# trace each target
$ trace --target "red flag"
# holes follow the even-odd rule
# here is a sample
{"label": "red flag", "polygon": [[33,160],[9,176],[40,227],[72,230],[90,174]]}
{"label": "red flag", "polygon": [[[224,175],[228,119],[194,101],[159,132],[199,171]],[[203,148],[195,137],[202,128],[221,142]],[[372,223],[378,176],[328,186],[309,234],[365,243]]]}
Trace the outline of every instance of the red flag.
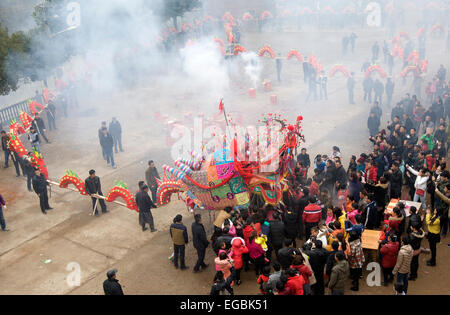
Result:
{"label": "red flag", "polygon": [[222,113],[224,108],[223,100],[221,100],[219,105],[219,109],[220,113]]}

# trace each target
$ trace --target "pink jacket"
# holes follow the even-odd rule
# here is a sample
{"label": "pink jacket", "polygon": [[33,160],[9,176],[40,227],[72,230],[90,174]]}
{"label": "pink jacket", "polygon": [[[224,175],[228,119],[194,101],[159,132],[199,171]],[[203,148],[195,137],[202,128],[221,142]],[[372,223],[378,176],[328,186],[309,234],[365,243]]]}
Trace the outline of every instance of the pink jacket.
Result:
{"label": "pink jacket", "polygon": [[250,258],[255,259],[265,254],[265,252],[261,246],[253,241],[251,242],[250,242],[248,247]]}
{"label": "pink jacket", "polygon": [[229,259],[222,260],[218,257],[215,258],[216,269],[218,269],[218,271],[222,271],[224,274],[224,278],[227,279],[231,274],[231,273],[230,269],[232,268],[232,264],[227,260]]}

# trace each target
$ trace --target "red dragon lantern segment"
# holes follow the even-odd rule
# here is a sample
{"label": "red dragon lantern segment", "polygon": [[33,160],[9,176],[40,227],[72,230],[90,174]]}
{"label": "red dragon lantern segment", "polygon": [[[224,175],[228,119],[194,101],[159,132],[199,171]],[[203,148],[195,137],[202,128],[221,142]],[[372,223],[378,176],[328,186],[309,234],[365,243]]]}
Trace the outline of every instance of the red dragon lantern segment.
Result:
{"label": "red dragon lantern segment", "polygon": [[112,202],[116,200],[118,197],[123,198],[123,199],[126,203],[127,207],[131,210],[133,210],[139,212],[137,206],[136,202],[133,195],[128,189],[127,185],[121,181],[122,182],[116,182],[114,187],[110,190],[105,200],[108,202]]}
{"label": "red dragon lantern segment", "polygon": [[21,111],[20,112],[20,117],[19,115],[22,124],[25,130],[29,129],[33,121],[33,119],[28,113]]}
{"label": "red dragon lantern segment", "polygon": [[444,27],[440,24],[436,23],[438,24],[433,25],[433,26],[430,31],[430,34],[435,35],[441,35],[445,33],[445,31]]}
{"label": "red dragon lantern segment", "polygon": [[292,49],[291,49],[288,54],[287,56],[287,60],[293,59],[291,58],[295,56],[299,62],[303,62],[304,60],[304,59],[300,52],[296,50]]}
{"label": "red dragon lantern segment", "polygon": [[263,56],[267,53],[269,54],[272,59],[276,57],[275,53],[271,47],[267,45],[260,49],[260,52],[259,50],[258,55],[262,57]]}
{"label": "red dragon lantern segment", "polygon": [[421,73],[427,73],[428,67],[428,62],[427,60],[423,60],[420,65],[420,69]]}
{"label": "red dragon lantern segment", "polygon": [[415,65],[411,66],[406,66],[403,70],[400,75],[402,77],[406,77],[409,72],[413,72],[414,76],[417,77],[418,77],[420,73],[419,72],[419,67]]}
{"label": "red dragon lantern segment", "polygon": [[295,15],[292,13],[293,12],[287,9],[286,9],[281,13],[280,17],[284,18],[287,17],[291,17]]}
{"label": "red dragon lantern segment", "polygon": [[23,144],[19,138],[16,134],[10,133],[10,138],[9,147],[13,149],[19,156],[21,158],[26,155],[27,155],[27,151],[23,145]]}
{"label": "red dragon lantern segment", "polygon": [[399,58],[403,59],[403,50],[397,43],[394,47],[392,54],[393,58],[394,57],[398,56]]}
{"label": "red dragon lantern segment", "polygon": [[345,14],[355,14],[355,10],[352,6],[348,5],[350,6],[345,7],[342,12]]}
{"label": "red dragon lantern segment", "polygon": [[338,72],[339,72],[343,73],[345,77],[350,77],[350,74],[348,70],[342,65],[335,65],[331,70],[329,74],[330,77],[334,77],[334,75]]}
{"label": "red dragon lantern segment", "polygon": [[414,65],[420,64],[419,63],[419,55],[417,51],[415,50],[408,56],[407,61],[409,64],[412,60]]}
{"label": "red dragon lantern segment", "polygon": [[214,21],[214,20],[210,15],[206,15],[203,20],[206,24],[206,22]]}
{"label": "red dragon lantern segment", "polygon": [[264,19],[271,18],[269,19],[273,18],[273,17],[272,13],[266,10],[266,11],[263,12],[260,17],[261,20],[266,20]]}
{"label": "red dragon lantern segment", "polygon": [[378,72],[382,78],[386,78],[387,77],[387,73],[378,65],[372,65],[366,70],[365,77],[368,78],[371,74],[373,72]]}
{"label": "red dragon lantern segment", "polygon": [[48,172],[47,167],[43,158],[41,154],[34,148],[33,149],[33,154],[31,157],[31,161],[32,165],[39,168],[40,172],[44,175],[45,179],[48,179]]}
{"label": "red dragon lantern segment", "polygon": [[222,20],[222,21],[230,23],[231,25],[235,25],[235,21],[234,18],[230,12],[227,12],[223,15]]}
{"label": "red dragon lantern segment", "polygon": [[180,190],[182,181],[178,180],[170,180],[159,183],[158,182],[157,196],[157,200],[159,205],[165,205],[169,203],[171,198],[172,193],[178,193]]}
{"label": "red dragon lantern segment", "polygon": [[191,30],[193,29],[192,25],[186,22],[185,22],[182,27],[182,31],[187,31],[188,29]]}
{"label": "red dragon lantern segment", "polygon": [[243,47],[240,45],[236,45],[233,52],[235,54],[233,55],[238,55],[240,53],[244,53],[248,51]]}
{"label": "red dragon lantern segment", "polygon": [[81,195],[88,195],[85,188],[85,182],[79,178],[77,174],[71,170],[67,170],[65,175],[60,181],[59,187],[63,188],[67,188],[69,184],[73,184],[77,188]]}
{"label": "red dragon lantern segment", "polygon": [[221,47],[224,47],[225,44],[224,44],[223,40],[219,39],[221,38],[215,37],[214,40],[214,42],[218,43]]}
{"label": "red dragon lantern segment", "polygon": [[244,13],[244,14],[242,18],[242,20],[246,21],[251,20],[253,20],[254,19],[252,15],[248,12]]}
{"label": "red dragon lantern segment", "polygon": [[[29,100],[28,103],[30,112],[33,116],[41,110],[41,111],[45,109],[45,107],[41,104],[33,100],[34,101]],[[39,108],[40,110],[36,109]]]}
{"label": "red dragon lantern segment", "polygon": [[48,104],[49,100],[54,99],[55,97],[55,95],[47,88],[43,89],[43,92],[42,92],[45,104]]}
{"label": "red dragon lantern segment", "polygon": [[10,128],[10,134],[19,135],[26,133],[26,131],[21,124],[19,124],[15,119],[11,121]]}

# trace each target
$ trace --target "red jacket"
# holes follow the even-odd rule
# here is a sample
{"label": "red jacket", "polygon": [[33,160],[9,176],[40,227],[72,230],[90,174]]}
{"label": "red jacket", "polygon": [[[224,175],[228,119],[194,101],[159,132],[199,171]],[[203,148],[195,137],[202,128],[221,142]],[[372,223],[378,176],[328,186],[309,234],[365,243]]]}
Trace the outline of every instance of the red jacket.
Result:
{"label": "red jacket", "polygon": [[309,195],[312,196],[317,196],[319,193],[319,188],[318,184],[314,181],[313,180],[309,188]]}
{"label": "red jacket", "polygon": [[378,170],[377,167],[373,166],[366,172],[365,177],[367,183],[370,179],[371,180],[376,183],[377,181],[377,174]]}
{"label": "red jacket", "polygon": [[309,204],[309,205],[305,207],[302,217],[303,223],[317,223],[321,220],[322,214],[321,207],[316,204]]}
{"label": "red jacket", "polygon": [[309,277],[313,276],[312,275],[312,272],[310,268],[307,265],[303,264],[301,265],[291,265],[290,268],[295,269],[300,273],[304,280],[305,285],[306,284],[309,284]]}
{"label": "red jacket", "polygon": [[249,238],[251,234],[254,230],[254,229],[251,225],[247,225],[243,230],[243,234],[244,238],[246,244],[249,244]]}
{"label": "red jacket", "polygon": [[249,252],[248,248],[245,246],[240,238],[236,238],[232,240],[232,249],[230,255],[230,256],[234,261],[234,266],[236,270],[242,269],[243,265],[242,255]]}
{"label": "red jacket", "polygon": [[399,243],[397,242],[390,242],[381,247],[380,252],[383,256],[381,261],[383,268],[394,268],[396,264],[397,260],[397,257],[399,249]]}
{"label": "red jacket", "polygon": [[287,282],[286,285],[286,286],[290,288],[291,294],[292,295],[303,295],[303,286],[305,282],[304,281],[303,277],[299,275],[297,275],[293,277],[289,277]]}

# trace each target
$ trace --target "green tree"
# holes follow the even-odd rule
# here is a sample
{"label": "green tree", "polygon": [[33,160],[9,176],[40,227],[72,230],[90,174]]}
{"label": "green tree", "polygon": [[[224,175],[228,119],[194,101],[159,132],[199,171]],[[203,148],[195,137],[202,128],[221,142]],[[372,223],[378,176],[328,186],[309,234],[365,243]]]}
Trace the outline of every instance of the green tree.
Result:
{"label": "green tree", "polygon": [[28,36],[22,32],[17,32],[10,35],[9,34],[8,28],[4,27],[0,23],[0,94],[5,95],[13,91],[17,90],[20,78],[23,79],[27,77],[27,70],[30,65],[29,53],[30,51],[30,41]]}
{"label": "green tree", "polygon": [[172,18],[174,28],[178,30],[177,17],[183,17],[185,13],[197,8],[201,7],[201,3],[200,0],[162,0],[163,4],[160,9],[161,10],[160,14],[163,20],[166,21]]}

